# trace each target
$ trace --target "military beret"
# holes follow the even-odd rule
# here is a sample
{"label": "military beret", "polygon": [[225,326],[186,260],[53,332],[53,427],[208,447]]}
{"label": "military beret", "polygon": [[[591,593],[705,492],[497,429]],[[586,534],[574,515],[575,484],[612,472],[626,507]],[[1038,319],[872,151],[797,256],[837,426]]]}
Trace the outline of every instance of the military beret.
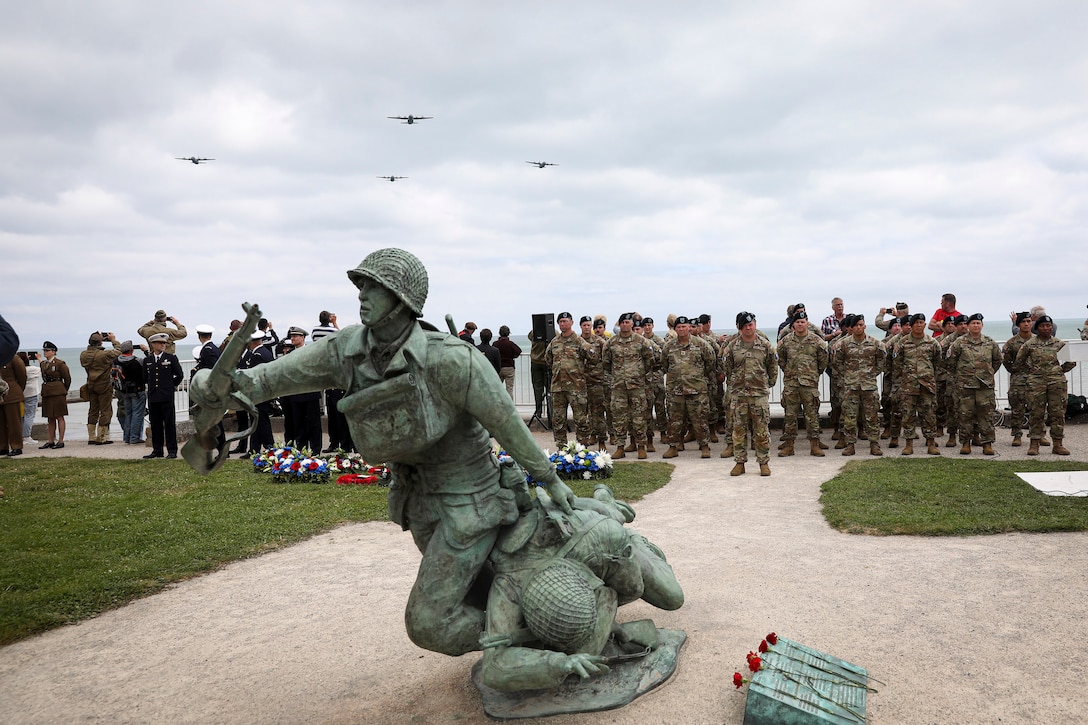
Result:
{"label": "military beret", "polygon": [[592,318],[589,316],[582,316],[579,321],[579,325],[580,324],[587,322],[592,322]]}
{"label": "military beret", "polygon": [[691,325],[691,320],[685,316],[677,316],[674,322],[674,325],[687,324]]}
{"label": "military beret", "polygon": [[[698,324],[705,324],[710,322],[711,318],[709,314],[704,313],[699,315],[698,320]],[[754,320],[754,315],[753,318]]]}
{"label": "military beret", "polygon": [[1015,317],[1015,324],[1018,325],[1022,323],[1022,322],[1031,318],[1031,313],[1026,311],[1017,313]]}
{"label": "military beret", "polygon": [[967,318],[969,322],[977,320],[978,321],[982,321],[985,319],[981,313],[974,313]]}
{"label": "military beret", "polygon": [[797,303],[794,305],[795,311],[799,310],[803,310],[806,308],[805,307],[804,303]]}
{"label": "military beret", "polygon": [[569,319],[574,320],[570,312],[562,312],[557,316],[556,320]]}
{"label": "military beret", "polygon": [[912,325],[912,316],[905,315],[900,317],[896,318],[896,322],[897,322],[902,326],[908,326]]}
{"label": "military beret", "polygon": [[628,312],[622,313],[619,317],[619,322],[628,321],[634,321],[634,313]]}
{"label": "military beret", "polygon": [[920,313],[915,313],[909,317],[909,322],[912,326],[916,322],[920,321],[925,322],[927,318],[924,314]]}
{"label": "military beret", "polygon": [[88,344],[100,344],[103,340],[103,336],[98,332],[94,332],[89,336],[88,340]]}
{"label": "military beret", "polygon": [[643,324],[643,322],[642,318],[638,317],[633,319],[633,326],[637,328],[641,328]]}
{"label": "military beret", "polygon": [[160,342],[167,343],[170,338],[166,333],[158,333],[150,336],[148,339],[148,343]]}
{"label": "military beret", "polygon": [[58,347],[53,343],[49,341],[45,341],[42,345],[43,351],[48,350],[57,351]]}
{"label": "military beret", "polygon": [[747,324],[755,321],[755,316],[749,312],[745,311],[737,314],[736,319],[736,325],[739,330]]}
{"label": "military beret", "polygon": [[300,327],[294,326],[290,326],[287,332],[288,337],[296,335],[306,337],[308,333]]}
{"label": "military beret", "polygon": [[852,315],[854,318],[854,322],[855,326],[859,321],[864,321],[865,317],[864,318],[864,314],[856,313]]}
{"label": "military beret", "polygon": [[1045,323],[1049,323],[1053,326],[1053,319],[1048,315],[1042,315],[1034,322],[1033,327],[1033,331],[1037,330],[1039,325]]}
{"label": "military beret", "polygon": [[804,309],[796,310],[791,321],[796,322],[797,320],[808,319],[808,316]]}
{"label": "military beret", "polygon": [[857,320],[857,316],[851,313],[847,313],[839,323],[840,329],[847,329],[851,328],[855,325]]}
{"label": "military beret", "polygon": [[601,327],[606,327],[606,323],[604,319],[598,319],[594,321],[593,326],[594,328]]}
{"label": "military beret", "polygon": [[941,321],[942,326],[946,324],[950,324],[955,325],[959,316],[952,315],[945,318]]}
{"label": "military beret", "polygon": [[650,325],[654,324],[654,322],[653,318],[649,317],[644,317],[642,320],[642,324],[645,325],[650,324]]}
{"label": "military beret", "polygon": [[195,329],[198,334],[211,334],[215,332],[215,328],[213,326],[206,324],[197,325]]}

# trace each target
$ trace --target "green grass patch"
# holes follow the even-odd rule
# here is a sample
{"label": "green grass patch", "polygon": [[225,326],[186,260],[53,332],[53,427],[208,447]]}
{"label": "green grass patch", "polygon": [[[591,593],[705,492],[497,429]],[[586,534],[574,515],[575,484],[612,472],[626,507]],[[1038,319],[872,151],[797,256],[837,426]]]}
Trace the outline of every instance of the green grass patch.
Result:
{"label": "green grass patch", "polygon": [[848,462],[839,475],[822,485],[820,500],[825,518],[832,527],[848,533],[883,535],[958,536],[1015,532],[1088,531],[1088,497],[1048,496],[1037,491],[1016,476],[1015,472],[1048,472],[1085,470],[1084,462],[984,461],[936,459],[894,460]]}
{"label": "green grass patch", "polygon": [[[228,563],[293,544],[346,523],[387,519],[385,487],[271,483],[271,476],[255,474],[249,461],[231,460],[209,477],[201,477],[180,461],[138,461],[71,458],[25,458],[3,462],[5,496],[0,502],[0,646],[63,624],[80,621],[159,590],[172,583],[216,569]],[[663,463],[617,464],[614,476],[606,481],[621,500],[636,500],[668,482],[673,466]],[[591,496],[595,481],[570,483],[578,495]],[[411,537],[405,533],[403,546],[413,546]]]}

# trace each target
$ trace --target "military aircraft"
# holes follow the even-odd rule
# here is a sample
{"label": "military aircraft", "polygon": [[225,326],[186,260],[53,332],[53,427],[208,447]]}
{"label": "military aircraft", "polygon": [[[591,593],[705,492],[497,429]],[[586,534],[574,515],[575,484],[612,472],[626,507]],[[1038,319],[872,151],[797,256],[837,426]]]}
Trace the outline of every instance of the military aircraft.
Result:
{"label": "military aircraft", "polygon": [[203,162],[212,161],[216,159],[210,158],[201,158],[192,156],[190,157],[174,157],[178,160],[188,161],[194,164],[199,164]]}
{"label": "military aircraft", "polygon": [[391,175],[389,176],[379,176],[376,178],[383,179],[387,179],[392,182],[395,182],[396,180],[408,178],[404,176],[395,176]]}
{"label": "military aircraft", "polygon": [[398,116],[388,117],[386,118],[397,120],[401,120],[407,124],[414,124],[416,121],[432,119],[434,117],[414,116],[410,114],[407,116]]}
{"label": "military aircraft", "polygon": [[554,166],[558,164],[546,162],[540,161],[526,161],[526,163],[532,164],[537,166],[542,169],[548,166]]}

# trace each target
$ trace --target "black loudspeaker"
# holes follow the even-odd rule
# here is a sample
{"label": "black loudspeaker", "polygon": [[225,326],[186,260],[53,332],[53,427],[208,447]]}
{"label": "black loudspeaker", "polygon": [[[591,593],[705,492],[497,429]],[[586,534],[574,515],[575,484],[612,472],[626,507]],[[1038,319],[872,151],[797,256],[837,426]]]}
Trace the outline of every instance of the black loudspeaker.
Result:
{"label": "black loudspeaker", "polygon": [[549,342],[555,335],[555,330],[554,313],[541,313],[532,315],[533,324],[532,329],[534,342]]}

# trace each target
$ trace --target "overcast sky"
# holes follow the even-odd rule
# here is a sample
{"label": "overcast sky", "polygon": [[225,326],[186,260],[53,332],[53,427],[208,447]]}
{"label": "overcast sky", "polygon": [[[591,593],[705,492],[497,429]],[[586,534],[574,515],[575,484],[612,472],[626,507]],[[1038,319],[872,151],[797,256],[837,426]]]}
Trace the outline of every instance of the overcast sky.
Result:
{"label": "overcast sky", "polygon": [[[983,311],[1004,338],[1007,312],[1043,303],[1054,317],[1084,318],[1088,290],[1088,4],[1077,0],[907,2],[371,2],[17,2],[5,0],[0,33],[0,309],[32,349],[48,338],[63,346],[84,345],[89,332],[106,328],[128,338],[161,307],[191,328],[207,322],[224,331],[243,301],[257,302],[281,332],[294,323],[311,329],[323,308],[338,313],[341,325],[358,321],[356,291],[344,274],[375,248],[399,246],[420,257],[431,275],[425,318],[528,331],[533,312],[616,315],[631,308],[649,315],[712,313],[718,330],[730,327],[738,310],[751,310],[767,328],[781,321],[788,303],[801,301],[822,317],[836,294],[871,321],[878,308],[902,300],[931,315],[944,291],[956,292],[963,312]],[[406,126],[386,116],[429,115],[435,119]],[[174,159],[193,155],[216,159],[200,166]]]}

